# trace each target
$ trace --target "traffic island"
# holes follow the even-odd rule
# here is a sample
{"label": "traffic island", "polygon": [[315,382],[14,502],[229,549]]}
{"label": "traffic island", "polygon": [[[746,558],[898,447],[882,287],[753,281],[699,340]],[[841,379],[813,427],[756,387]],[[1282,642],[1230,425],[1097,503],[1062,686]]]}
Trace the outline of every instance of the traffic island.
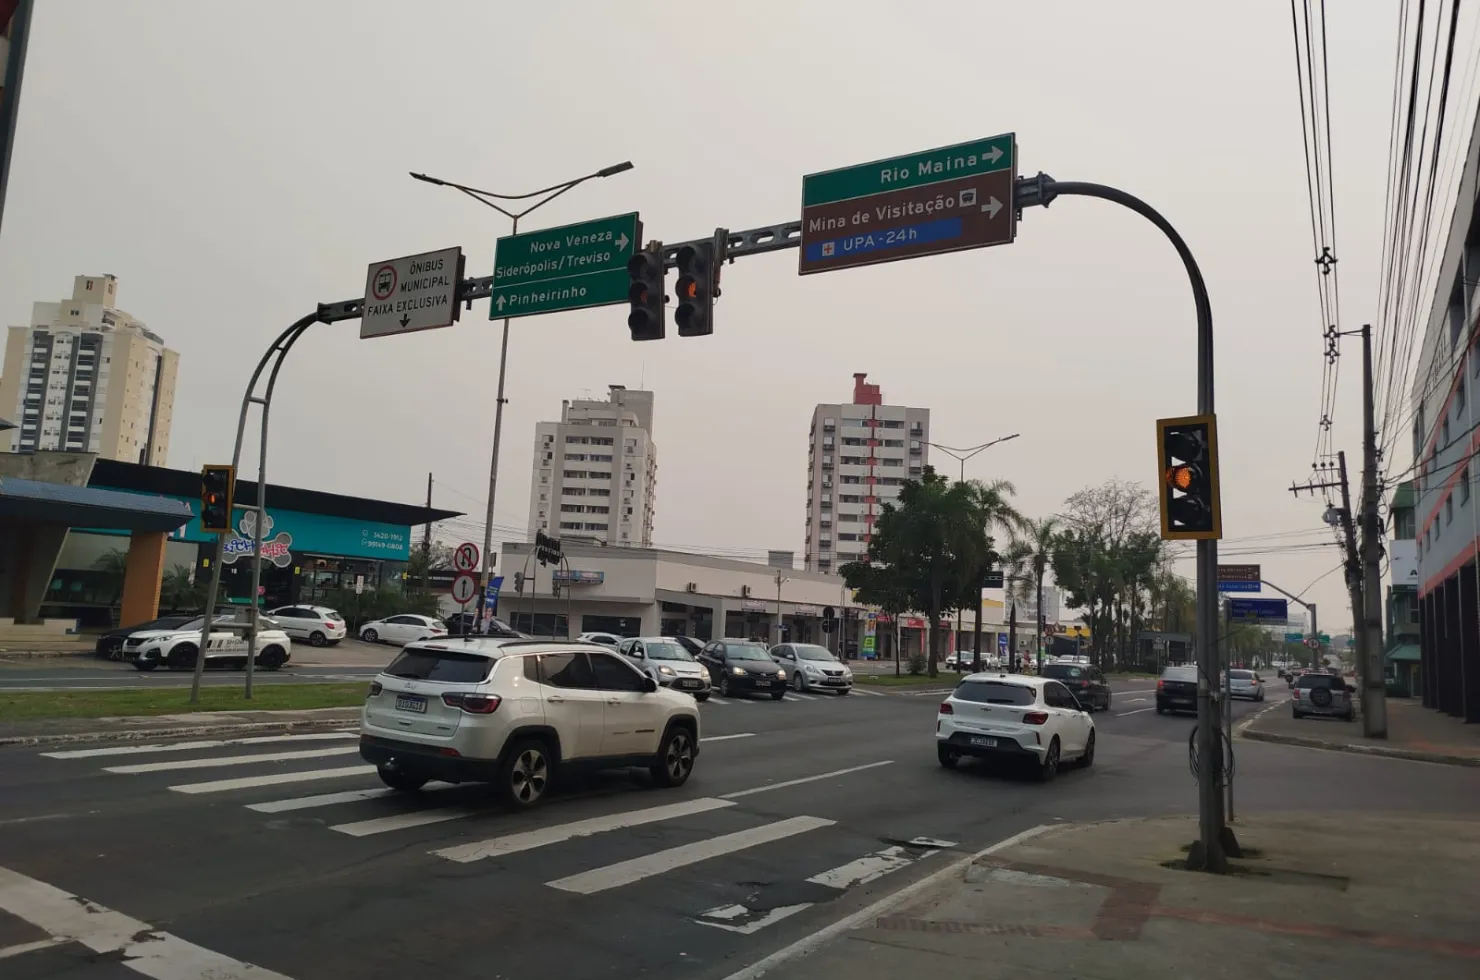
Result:
{"label": "traffic island", "polygon": [[1319,972],[1354,980],[1421,974],[1430,980],[1473,978],[1480,969],[1480,828],[1471,821],[1300,812],[1239,820],[1239,833],[1247,854],[1224,876],[1179,870],[1184,856],[1175,843],[1197,835],[1196,817],[1163,817],[1041,828],[1038,834],[950,867],[925,884],[866,910],[828,943],[806,938],[758,965],[773,980],[847,976],[856,980],[886,980],[954,967],[983,975],[1140,980],[1195,970],[1209,980],[1252,980],[1291,976],[1291,964],[1320,963]]}
{"label": "traffic island", "polygon": [[1277,705],[1260,713],[1237,736],[1247,739],[1319,749],[1460,766],[1480,767],[1480,728],[1424,707],[1418,699],[1388,699],[1388,739],[1375,739],[1364,736],[1360,713],[1353,722],[1316,716],[1295,719],[1288,705]]}

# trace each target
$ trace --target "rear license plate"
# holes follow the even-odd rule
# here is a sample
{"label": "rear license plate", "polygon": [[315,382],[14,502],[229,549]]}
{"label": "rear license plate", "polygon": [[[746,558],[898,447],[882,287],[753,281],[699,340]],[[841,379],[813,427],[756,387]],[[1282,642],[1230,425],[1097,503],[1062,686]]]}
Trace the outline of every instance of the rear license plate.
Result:
{"label": "rear license plate", "polygon": [[994,738],[981,736],[972,736],[969,740],[970,744],[974,746],[987,747],[992,748],[997,746],[998,739]]}
{"label": "rear license plate", "polygon": [[395,704],[396,710],[425,714],[428,702],[423,697],[407,695],[398,695]]}
{"label": "rear license plate", "polygon": [[768,688],[771,683],[769,680],[756,680],[753,685],[758,688]]}

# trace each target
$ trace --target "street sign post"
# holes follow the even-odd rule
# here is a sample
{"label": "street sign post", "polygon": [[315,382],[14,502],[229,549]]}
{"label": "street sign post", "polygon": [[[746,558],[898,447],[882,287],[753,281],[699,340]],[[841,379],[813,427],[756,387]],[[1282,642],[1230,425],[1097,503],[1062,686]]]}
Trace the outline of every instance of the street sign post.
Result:
{"label": "street sign post", "polygon": [[495,267],[491,291],[490,320],[558,312],[627,302],[630,283],[626,265],[640,246],[642,228],[638,212],[631,213],[503,237],[496,242]]}
{"label": "street sign post", "polygon": [[983,581],[983,587],[988,588],[999,589],[1004,588],[1004,572],[1001,570],[990,570],[985,573]]}
{"label": "street sign post", "polygon": [[455,247],[370,264],[368,268],[360,333],[362,339],[450,326],[460,318],[457,289],[465,271],[461,247]]}
{"label": "street sign post", "polygon": [[453,554],[453,561],[454,569],[459,572],[471,572],[476,570],[479,565],[480,552],[477,546],[470,542],[465,542],[458,545]]}
{"label": "street sign post", "polygon": [[1288,608],[1286,599],[1247,599],[1233,598],[1229,600],[1229,615],[1234,621],[1275,624],[1288,622]]}
{"label": "street sign post", "polygon": [[359,595],[363,594],[365,583],[365,578],[363,574],[355,576],[354,588],[355,594]]}
{"label": "street sign post", "polygon": [[798,274],[807,274],[1008,243],[1014,241],[1017,215],[1013,192],[1017,168],[1015,134],[1008,134],[804,176]]}
{"label": "street sign post", "polygon": [[1218,567],[1217,577],[1218,591],[1233,593],[1261,593],[1262,568],[1257,564],[1233,565],[1220,565]]}
{"label": "street sign post", "polygon": [[473,574],[465,572],[455,578],[451,588],[451,596],[457,604],[465,606],[474,600],[478,591],[477,581]]}

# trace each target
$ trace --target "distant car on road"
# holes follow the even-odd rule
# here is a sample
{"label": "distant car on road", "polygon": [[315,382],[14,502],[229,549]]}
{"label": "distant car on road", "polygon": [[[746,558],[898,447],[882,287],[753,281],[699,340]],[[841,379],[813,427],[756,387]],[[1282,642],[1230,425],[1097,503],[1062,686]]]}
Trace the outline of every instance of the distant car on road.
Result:
{"label": "distant car on road", "polygon": [[1193,666],[1167,666],[1156,684],[1156,713],[1177,712],[1197,712],[1197,668]]}
{"label": "distant car on road", "polygon": [[[170,632],[148,634],[131,661],[137,670],[148,672],[162,665],[171,670],[193,669],[200,654],[203,620],[195,620],[192,627]],[[248,623],[242,619],[219,623],[213,622],[208,641],[205,645],[205,667],[245,667],[248,648],[247,633]],[[288,662],[291,655],[291,638],[272,620],[259,617],[255,648],[254,664],[266,670],[276,670]]]}
{"label": "distant car on road", "polygon": [[396,644],[404,644],[446,635],[447,627],[438,618],[417,614],[401,614],[366,623],[359,629],[360,640],[371,643],[384,642]]}
{"label": "distant car on road", "polygon": [[782,700],[785,695],[788,674],[771,655],[765,645],[759,642],[728,638],[710,642],[698,659],[708,670],[712,684],[721,698],[730,698],[741,694],[758,693],[768,694],[774,700]]}
{"label": "distant car on road", "polygon": [[622,638],[613,633],[602,631],[594,631],[590,632],[584,632],[579,635],[577,639],[581,641],[598,643],[606,646],[615,647],[620,645]]}
{"label": "distant car on road", "polygon": [[1265,700],[1265,694],[1262,680],[1254,670],[1233,669],[1228,672],[1228,688],[1231,698],[1241,698],[1261,702]]}
{"label": "distant car on road", "polygon": [[770,649],[771,656],[790,674],[792,686],[799,692],[818,691],[831,691],[841,695],[847,695],[853,687],[853,677],[851,669],[836,659],[830,651],[820,645],[800,643],[778,644]]}
{"label": "distant car on road", "polygon": [[1292,701],[1293,717],[1297,719],[1312,715],[1336,717],[1349,722],[1354,720],[1355,707],[1351,696],[1355,689],[1339,675],[1314,672],[1304,673],[1295,683]]}
{"label": "distant car on road", "polygon": [[1052,678],[986,672],[967,675],[939,706],[936,728],[938,760],[942,767],[954,768],[964,756],[1031,764],[1042,781],[1054,780],[1063,761],[1076,759],[1086,768],[1094,763],[1097,728],[1089,712],[1061,682]]}
{"label": "distant car on road", "polygon": [[95,652],[98,656],[114,661],[125,660],[125,642],[130,635],[141,632],[174,630],[198,618],[198,614],[185,614],[164,616],[151,621],[105,632],[96,641]]}
{"label": "distant car on road", "polygon": [[660,685],[691,694],[699,701],[707,701],[710,695],[711,685],[707,669],[694,658],[674,637],[633,637],[622,641],[617,651]]}
{"label": "distant car on road", "polygon": [[1041,676],[1058,680],[1071,690],[1079,701],[1089,710],[1108,710],[1111,703],[1111,691],[1102,673],[1096,668],[1070,660],[1062,660],[1045,664]]}

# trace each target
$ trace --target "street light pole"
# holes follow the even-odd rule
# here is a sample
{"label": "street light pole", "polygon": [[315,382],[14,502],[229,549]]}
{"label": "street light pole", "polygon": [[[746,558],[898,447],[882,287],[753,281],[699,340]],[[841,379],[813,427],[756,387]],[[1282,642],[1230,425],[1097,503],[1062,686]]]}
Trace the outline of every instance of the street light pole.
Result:
{"label": "street light pole", "polygon": [[[414,179],[439,186],[451,187],[510,218],[512,223],[511,234],[517,235],[520,220],[575,187],[591,179],[608,177],[632,169],[634,165],[629,160],[584,176],[518,195],[508,195],[477,189],[424,174],[409,173]],[[482,547],[482,565],[474,628],[482,632],[489,584],[493,568],[492,541],[503,413],[505,402],[506,371],[510,324],[510,317],[503,318],[489,482]],[[538,199],[521,210],[511,210],[494,201],[526,201]]]}
{"label": "street light pole", "polygon": [[[930,442],[925,444],[946,453],[960,463],[960,471],[959,482],[965,483],[964,472],[965,462],[980,453],[993,446],[1019,437],[1021,433],[1014,433],[968,449],[959,449]],[[973,671],[979,671],[981,667],[980,659],[981,633],[981,603],[979,593],[976,604],[975,632],[973,646]],[[955,649],[958,672],[960,668],[960,656],[959,643],[962,624],[962,612],[958,603],[956,625],[953,645]]]}

